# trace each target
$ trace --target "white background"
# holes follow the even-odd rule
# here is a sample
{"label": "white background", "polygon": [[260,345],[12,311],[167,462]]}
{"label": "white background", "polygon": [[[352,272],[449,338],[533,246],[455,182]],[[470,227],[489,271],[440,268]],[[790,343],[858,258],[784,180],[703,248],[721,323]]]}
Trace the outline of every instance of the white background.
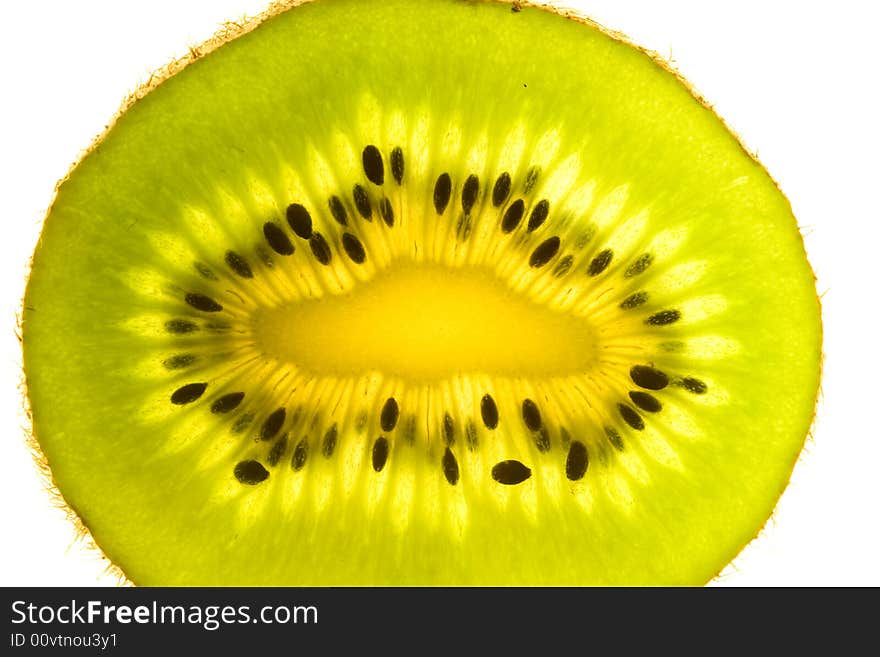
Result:
{"label": "white background", "polygon": [[[726,585],[880,585],[880,530],[878,524],[880,453],[880,363],[878,359],[878,244],[880,217],[876,193],[880,179],[880,103],[877,96],[880,62],[874,42],[880,13],[876,3],[838,0],[832,3],[741,0],[734,2],[602,0],[569,1],[565,4],[669,58],[758,155],[790,199],[800,223],[823,300],[826,355],[822,395],[813,432],[772,521],[715,583]],[[0,495],[2,501],[0,585],[115,585],[99,554],[79,541],[62,511],[52,506],[25,442],[20,396],[21,366],[15,325],[28,263],[55,184],[113,116],[122,99],[155,70],[210,36],[221,22],[260,12],[264,0],[40,1],[4,2],[0,43],[0,220],[2,224],[0,243]]]}

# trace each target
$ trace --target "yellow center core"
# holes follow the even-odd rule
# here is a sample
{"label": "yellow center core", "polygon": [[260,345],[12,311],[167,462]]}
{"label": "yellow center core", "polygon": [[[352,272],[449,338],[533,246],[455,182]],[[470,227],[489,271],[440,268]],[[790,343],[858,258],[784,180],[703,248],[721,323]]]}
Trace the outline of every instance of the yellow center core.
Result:
{"label": "yellow center core", "polygon": [[597,343],[594,329],[586,318],[555,311],[508,288],[493,273],[477,268],[454,268],[416,263],[394,267],[393,274],[381,274],[344,295],[330,296],[256,311],[253,322],[257,342],[265,354],[317,375],[355,375],[375,371],[409,380],[437,380],[460,374],[482,374],[517,377],[570,375],[590,371],[597,363]]}

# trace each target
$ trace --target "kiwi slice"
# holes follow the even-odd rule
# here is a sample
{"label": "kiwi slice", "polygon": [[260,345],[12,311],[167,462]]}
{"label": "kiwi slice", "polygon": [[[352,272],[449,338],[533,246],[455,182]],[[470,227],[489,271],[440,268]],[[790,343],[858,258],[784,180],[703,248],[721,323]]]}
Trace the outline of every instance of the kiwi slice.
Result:
{"label": "kiwi slice", "polygon": [[708,107],[658,60],[588,22],[518,3],[320,0],[271,14],[174,74],[130,105],[61,184],[34,255],[23,313],[24,361],[34,431],[60,491],[108,558],[139,584],[693,584],[709,581],[761,529],[785,486],[812,419],[819,378],[820,319],[814,281],[789,204],[768,175]]}

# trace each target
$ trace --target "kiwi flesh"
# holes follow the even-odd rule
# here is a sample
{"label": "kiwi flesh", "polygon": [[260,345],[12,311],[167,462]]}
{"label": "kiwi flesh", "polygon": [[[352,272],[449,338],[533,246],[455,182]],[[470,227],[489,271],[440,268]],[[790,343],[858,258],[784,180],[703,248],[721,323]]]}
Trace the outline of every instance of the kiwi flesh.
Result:
{"label": "kiwi flesh", "polygon": [[61,184],[34,254],[22,319],[25,371],[34,432],[61,493],[109,559],[137,584],[377,585],[408,584],[696,584],[708,581],[762,528],[785,486],[810,425],[818,387],[821,327],[813,276],[789,205],[772,180],[709,108],[656,59],[594,25],[522,3],[319,0],[269,15],[262,23],[177,72],[129,107]]}

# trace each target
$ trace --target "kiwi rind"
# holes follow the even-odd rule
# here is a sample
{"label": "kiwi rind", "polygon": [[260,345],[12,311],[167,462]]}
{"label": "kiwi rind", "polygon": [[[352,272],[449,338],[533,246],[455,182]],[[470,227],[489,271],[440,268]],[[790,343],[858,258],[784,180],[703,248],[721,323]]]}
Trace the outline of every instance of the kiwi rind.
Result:
{"label": "kiwi rind", "polygon": [[[729,550],[729,557],[732,557],[735,552],[742,547],[743,540],[741,536],[735,543],[739,543],[739,545],[733,545]],[[273,15],[281,11],[284,7],[276,7],[272,12]],[[242,31],[247,31],[253,28],[255,24],[248,24],[248,28],[242,28]],[[209,47],[212,49],[221,43],[217,43]],[[234,34],[233,34],[227,36],[232,37],[237,36]],[[62,485],[61,489],[63,490],[66,488]],[[704,573],[703,578],[705,579],[706,573]],[[660,62],[659,58],[654,60]],[[620,35],[615,35],[617,39]],[[786,476],[785,481],[788,481]],[[99,141],[95,143],[100,143],[100,139]],[[782,484],[784,487],[784,480]],[[781,487],[779,491],[781,494]],[[715,573],[709,573],[710,575]],[[815,400],[815,395],[813,397]],[[804,435],[806,432],[804,430]],[[146,580],[148,578],[145,578],[145,582]],[[799,234],[797,237],[799,238]],[[656,573],[653,574],[656,575]],[[665,63],[664,66],[665,68]],[[790,472],[790,467],[789,470]],[[775,497],[774,500],[775,502]]]}

